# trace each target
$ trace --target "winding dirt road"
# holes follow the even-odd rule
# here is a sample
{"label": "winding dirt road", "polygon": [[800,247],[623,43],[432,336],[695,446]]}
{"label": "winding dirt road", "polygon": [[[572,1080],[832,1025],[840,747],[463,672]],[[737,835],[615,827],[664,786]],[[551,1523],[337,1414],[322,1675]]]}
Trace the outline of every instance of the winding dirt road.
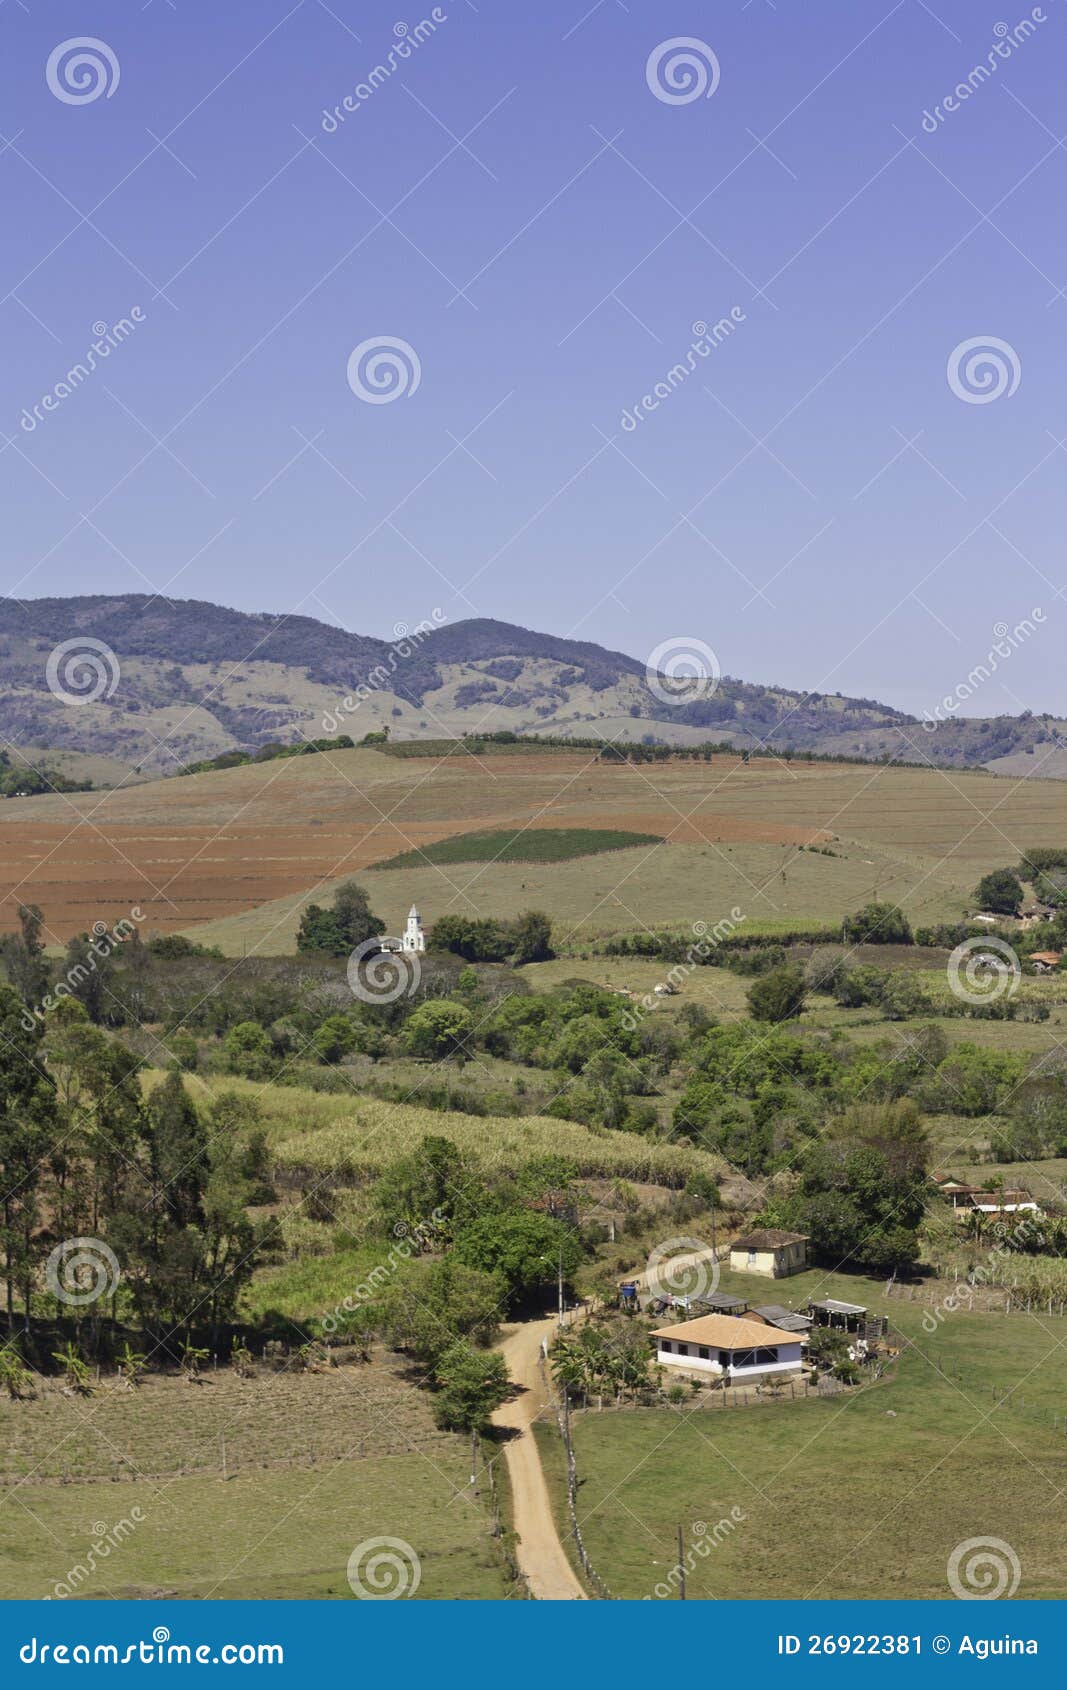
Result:
{"label": "winding dirt road", "polygon": [[558,1325],[554,1317],[523,1323],[512,1330],[499,1346],[518,1392],[493,1415],[494,1423],[518,1432],[504,1446],[512,1497],[513,1521],[517,1537],[516,1557],[534,1598],[541,1600],[583,1600],[587,1597],[569,1561],[558,1534],[532,1428],[532,1424],[548,1404],[538,1365],[542,1340],[550,1344]]}
{"label": "winding dirt road", "polygon": [[[505,1357],[517,1393],[492,1416],[494,1423],[519,1433],[503,1446],[511,1485],[513,1523],[517,1538],[516,1558],[535,1600],[583,1600],[587,1598],[559,1537],[532,1427],[548,1403],[538,1363],[542,1341],[550,1345],[558,1327],[554,1316],[514,1326],[497,1348]],[[710,1249],[674,1258],[672,1265],[694,1264],[712,1259]],[[631,1277],[646,1288],[652,1274],[647,1270]]]}

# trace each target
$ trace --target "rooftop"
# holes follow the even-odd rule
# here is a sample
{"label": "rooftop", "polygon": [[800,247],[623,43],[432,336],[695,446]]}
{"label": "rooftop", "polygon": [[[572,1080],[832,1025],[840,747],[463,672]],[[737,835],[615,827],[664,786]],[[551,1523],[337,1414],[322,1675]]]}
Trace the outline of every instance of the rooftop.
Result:
{"label": "rooftop", "polygon": [[779,1229],[760,1229],[747,1234],[735,1240],[730,1249],[748,1249],[765,1250],[808,1241],[807,1236]]}
{"label": "rooftop", "polygon": [[684,1342],[732,1351],[766,1346],[768,1342],[768,1328],[765,1324],[743,1318],[720,1314],[711,1314],[653,1331],[652,1336],[658,1339],[662,1338],[677,1339]]}
{"label": "rooftop", "polygon": [[818,1302],[813,1301],[809,1306],[812,1310],[821,1310],[826,1312],[850,1315],[864,1315],[868,1312],[866,1307],[834,1299],[826,1299]]}
{"label": "rooftop", "polygon": [[779,1305],[764,1305],[756,1308],[753,1312],[761,1316],[767,1323],[784,1331],[806,1334],[812,1323],[810,1317],[787,1309]]}

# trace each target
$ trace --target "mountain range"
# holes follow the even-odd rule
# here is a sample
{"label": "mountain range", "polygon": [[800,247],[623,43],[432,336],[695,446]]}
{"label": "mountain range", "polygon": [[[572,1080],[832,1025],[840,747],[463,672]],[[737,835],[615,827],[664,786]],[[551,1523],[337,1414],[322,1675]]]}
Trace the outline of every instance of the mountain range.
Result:
{"label": "mountain range", "polygon": [[688,702],[668,703],[647,685],[645,663],[627,654],[485,618],[399,629],[391,643],[299,615],[242,612],[205,602],[122,595],[0,601],[0,736],[12,747],[92,757],[157,775],[174,772],[189,762],[276,741],[390,729],[393,739],[437,738],[505,728],[524,734],[690,743],[712,740],[877,760],[892,757],[950,767],[986,767],[1002,773],[1067,776],[1067,723],[1048,715],[946,720],[930,730],[915,718],[872,700],[723,678],[710,695]]}

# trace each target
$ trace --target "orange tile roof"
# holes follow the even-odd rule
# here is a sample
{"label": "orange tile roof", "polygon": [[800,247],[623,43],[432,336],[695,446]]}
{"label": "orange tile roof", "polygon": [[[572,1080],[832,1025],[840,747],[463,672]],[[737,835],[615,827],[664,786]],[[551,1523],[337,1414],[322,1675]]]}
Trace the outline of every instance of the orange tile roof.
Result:
{"label": "orange tile roof", "polygon": [[729,1350],[748,1349],[788,1341],[782,1337],[771,1338],[770,1334],[775,1330],[760,1322],[725,1315],[711,1314],[656,1330],[650,1335],[658,1339],[667,1338],[709,1347]]}

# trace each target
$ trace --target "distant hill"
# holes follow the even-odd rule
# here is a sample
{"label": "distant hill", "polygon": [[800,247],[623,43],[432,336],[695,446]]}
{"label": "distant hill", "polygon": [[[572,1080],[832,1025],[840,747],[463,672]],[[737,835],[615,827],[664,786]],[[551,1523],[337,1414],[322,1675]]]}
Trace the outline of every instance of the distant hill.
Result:
{"label": "distant hill", "polygon": [[[176,601],[133,595],[0,602],[0,736],[13,745],[84,753],[148,772],[171,773],[188,762],[267,743],[348,732],[354,739],[388,725],[394,738],[437,738],[484,730],[687,743],[716,739],[872,759],[894,756],[952,766],[993,766],[1007,773],[1064,774],[1067,724],[1050,716],[948,721],[929,733],[916,719],[875,701],[723,679],[710,697],[688,704],[666,705],[647,687],[643,662],[626,654],[489,619],[475,619],[400,633],[393,644],[298,616],[242,612],[201,601]],[[86,640],[104,645],[99,684],[84,670],[80,681],[95,697],[74,707],[49,686],[46,667],[57,646],[73,641],[68,665]]]}

